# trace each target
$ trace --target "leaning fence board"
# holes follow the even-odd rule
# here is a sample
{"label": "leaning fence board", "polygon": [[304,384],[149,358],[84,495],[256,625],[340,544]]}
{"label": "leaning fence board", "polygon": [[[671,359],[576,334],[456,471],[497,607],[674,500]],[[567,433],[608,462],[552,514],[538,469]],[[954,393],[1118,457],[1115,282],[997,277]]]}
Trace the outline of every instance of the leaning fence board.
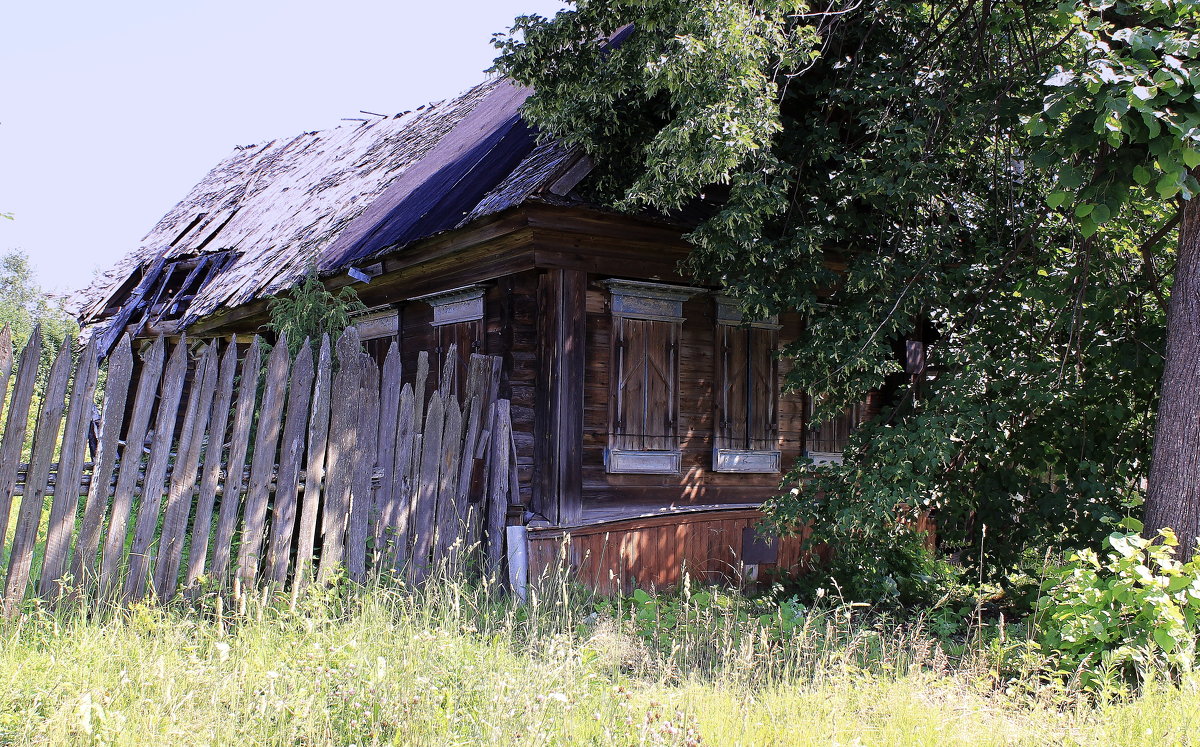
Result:
{"label": "leaning fence board", "polygon": [[19,358],[17,376],[10,403],[8,417],[0,450],[0,545],[7,535],[7,530],[20,462],[29,420],[29,413],[42,352],[42,338],[40,327],[36,325]]}
{"label": "leaning fence board", "polygon": [[417,484],[411,527],[413,549],[408,578],[413,582],[422,581],[429,573],[429,557],[432,546],[438,490],[438,484],[443,446],[442,439],[445,420],[443,399],[439,396],[433,396],[429,403],[422,440],[420,469],[417,473]]}
{"label": "leaning fence board", "polygon": [[488,578],[499,578],[503,556],[503,537],[510,492],[509,464],[511,433],[510,409],[508,400],[497,400],[494,405],[494,429],[491,441],[491,454],[486,507],[488,512],[486,545],[487,572]]}
{"label": "leaning fence board", "polygon": [[25,494],[22,498],[15,530],[5,587],[5,615],[11,614],[23,599],[29,577],[38,530],[44,506],[47,483],[62,420],[69,377],[71,372],[71,344],[69,338],[61,347],[51,368],[34,436]]}
{"label": "leaning fence board", "polygon": [[475,450],[480,434],[480,424],[482,408],[481,397],[477,394],[466,403],[464,410],[464,435],[459,455],[458,478],[452,499],[461,541],[451,560],[451,567],[459,567],[462,552],[474,546],[478,538],[474,528],[474,523],[470,503],[470,493],[475,473]]}
{"label": "leaning fence board", "polygon": [[192,498],[198,475],[200,455],[212,408],[212,402],[216,387],[218,360],[216,342],[206,348],[197,366],[195,384],[190,394],[165,507],[159,543],[157,562],[154,573],[154,592],[160,599],[170,599],[175,593],[188,519],[192,506]]}
{"label": "leaning fence board", "polygon": [[359,396],[360,400],[357,451],[361,456],[356,462],[352,479],[350,514],[347,530],[346,558],[348,575],[351,580],[361,584],[366,581],[367,540],[371,533],[371,523],[374,518],[374,492],[372,486],[377,446],[379,411],[379,369],[370,356],[363,354],[362,381]]}
{"label": "leaning fence board", "polygon": [[362,374],[361,346],[356,332],[352,326],[342,334],[336,346],[339,368],[333,383],[333,401],[338,404],[332,411],[331,419],[323,528],[324,532],[321,561],[318,571],[318,581],[326,581],[343,560],[346,528],[348,522],[357,444],[357,433],[361,403],[359,396]]}
{"label": "leaning fence board", "polygon": [[325,463],[330,422],[331,396],[331,377],[332,359],[329,336],[324,334],[318,359],[316,380],[314,385],[312,410],[309,423],[305,485],[297,540],[294,585],[302,588],[310,579],[321,486],[324,479]]}
{"label": "leaning fence board", "polygon": [[271,479],[279,440],[289,372],[289,358],[286,337],[282,334],[268,358],[265,388],[260,408],[251,469],[251,475],[246,497],[243,530],[239,551],[237,576],[242,579],[243,588],[248,588],[258,572],[260,548],[262,544]]}
{"label": "leaning fence board", "polygon": [[141,465],[143,448],[164,362],[165,343],[161,335],[153,344],[145,356],[126,436],[112,502],[108,527],[101,558],[100,594],[107,595],[115,591],[118,584],[118,574],[128,528],[128,522]]}
{"label": "leaning fence board", "polygon": [[208,552],[208,544],[212,529],[212,518],[221,470],[225,434],[228,426],[233,392],[233,382],[238,367],[236,338],[229,345],[221,361],[207,444],[203,458],[203,473],[192,526],[187,571],[185,577],[185,587],[192,588],[202,575]]}
{"label": "leaning fence board", "polygon": [[136,601],[144,596],[149,580],[152,547],[158,527],[166,477],[169,466],[173,437],[188,366],[188,347],[186,339],[180,339],[170,357],[164,376],[151,448],[147,463],[140,504],[134,528],[134,535],[130,549],[124,595],[127,600]]}
{"label": "leaning fence board", "polygon": [[109,358],[104,389],[104,400],[92,473],[79,534],[72,554],[71,571],[75,585],[82,591],[90,588],[96,569],[96,559],[108,501],[110,484],[116,461],[119,437],[129,392],[133,366],[133,359],[130,338],[125,334]]}
{"label": "leaning fence board", "polygon": [[267,580],[282,584],[286,579],[288,562],[297,512],[296,507],[301,462],[304,456],[305,436],[308,425],[309,405],[312,393],[313,371],[313,354],[310,340],[305,339],[292,368],[279,462],[265,574]]}
{"label": "leaning fence board", "polygon": [[[415,404],[414,421],[417,425],[417,431],[421,431],[421,426],[425,421],[424,405],[427,400],[426,393],[430,368],[428,351],[419,351],[417,369],[413,383],[414,389]],[[414,454],[414,459],[419,459],[419,453]]]}
{"label": "leaning fence board", "polygon": [[8,392],[8,387],[13,368],[13,349],[11,326],[6,322],[0,332],[0,421],[2,421]]}
{"label": "leaning fence board", "polygon": [[39,594],[46,599],[57,595],[57,586],[66,564],[67,554],[79,504],[79,487],[81,482],[87,436],[98,376],[99,360],[94,338],[81,354],[71,392],[55,481],[54,497],[51,503],[39,588]]}
{"label": "leaning fence board", "polygon": [[387,472],[394,463],[397,435],[397,423],[401,392],[401,362],[397,344],[394,340],[389,346],[382,370],[382,376],[379,390],[380,404],[376,466],[385,472],[375,496],[376,511],[378,515],[374,525],[374,543],[377,551],[381,551],[385,544],[384,531],[391,526],[389,520],[392,510],[392,493],[394,484]]}
{"label": "leaning fence board", "polygon": [[406,562],[408,554],[409,524],[412,508],[412,473],[415,430],[415,405],[412,385],[407,384],[401,389],[396,431],[396,445],[390,478],[392,483],[392,499],[385,518],[385,543],[391,543],[391,569],[398,569]]}
{"label": "leaning fence board", "polygon": [[211,573],[214,578],[223,582],[230,562],[234,533],[241,503],[240,499],[244,477],[243,473],[253,418],[261,358],[261,341],[255,336],[243,361],[240,378],[237,383],[238,395],[234,425],[230,440],[230,448],[213,546]]}
{"label": "leaning fence board", "polygon": [[451,546],[461,534],[456,507],[456,496],[458,485],[463,422],[462,411],[455,395],[451,394],[446,401],[446,422],[443,433],[443,445],[438,480],[438,491],[435,516],[436,526],[434,535],[435,539],[433,561],[437,564],[445,563]]}

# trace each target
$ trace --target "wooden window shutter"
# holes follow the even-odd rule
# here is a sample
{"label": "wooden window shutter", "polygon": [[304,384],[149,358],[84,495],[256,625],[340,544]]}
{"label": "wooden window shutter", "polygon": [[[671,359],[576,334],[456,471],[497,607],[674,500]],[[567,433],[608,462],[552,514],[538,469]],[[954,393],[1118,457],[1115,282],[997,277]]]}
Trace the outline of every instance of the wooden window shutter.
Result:
{"label": "wooden window shutter", "polygon": [[671,450],[677,445],[677,352],[679,325],[670,322],[620,318],[614,324],[618,375],[615,380],[613,433],[615,448],[637,450]]}
{"label": "wooden window shutter", "polygon": [[681,468],[678,414],[678,351],[683,319],[682,303],[699,289],[629,281],[609,281],[613,319],[609,447],[606,453],[606,470],[619,473],[676,474]]}
{"label": "wooden window shutter", "polygon": [[778,343],[778,325],[773,318],[755,323],[743,323],[740,307],[731,299],[717,297],[716,362],[716,393],[713,461],[715,472],[780,472],[781,454],[778,443],[778,365],[776,355]]}
{"label": "wooden window shutter", "polygon": [[867,417],[866,403],[855,404],[823,422],[816,422],[814,416],[819,403],[816,398],[807,397],[806,415],[809,425],[806,437],[806,452],[815,462],[840,461],[852,433]]}

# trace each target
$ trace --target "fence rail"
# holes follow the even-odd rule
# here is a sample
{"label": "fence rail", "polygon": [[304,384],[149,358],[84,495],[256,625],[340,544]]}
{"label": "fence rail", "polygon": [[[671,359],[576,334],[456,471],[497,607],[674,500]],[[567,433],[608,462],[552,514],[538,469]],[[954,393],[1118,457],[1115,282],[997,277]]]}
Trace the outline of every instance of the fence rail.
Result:
{"label": "fence rail", "polygon": [[457,352],[452,346],[440,377],[442,391],[428,391],[430,356],[422,351],[412,377],[402,376],[399,351],[393,342],[380,369],[351,328],[337,340],[305,341],[293,359],[283,338],[270,349],[257,336],[242,346],[211,341],[153,341],[137,361],[127,335],[102,365],[94,339],[75,357],[69,342],[56,351],[48,371],[39,370],[45,342],[36,329],[15,361],[9,329],[0,333],[0,474],[0,548],[7,564],[2,605],[9,615],[31,594],[54,603],[65,595],[130,602],[152,597],[164,600],[214,584],[238,583],[301,587],[314,580],[325,581],[340,569],[360,583],[372,572],[401,574],[419,584],[436,564],[498,571],[502,562],[504,525],[516,474],[508,402],[499,398],[501,359],[473,354],[462,387],[452,385]]}

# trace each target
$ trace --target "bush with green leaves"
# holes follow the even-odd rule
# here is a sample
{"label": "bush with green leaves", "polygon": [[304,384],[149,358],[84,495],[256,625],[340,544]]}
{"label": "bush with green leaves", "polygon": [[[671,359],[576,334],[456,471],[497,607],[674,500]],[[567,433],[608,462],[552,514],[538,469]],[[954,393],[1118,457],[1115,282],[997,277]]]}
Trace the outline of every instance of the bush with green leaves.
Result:
{"label": "bush with green leaves", "polygon": [[346,287],[336,294],[328,290],[320,280],[314,267],[310,267],[301,283],[288,294],[274,297],[269,302],[270,321],[267,326],[278,335],[286,335],[289,345],[289,351],[294,357],[305,339],[312,339],[316,344],[325,333],[335,338],[350,325],[352,315],[366,308],[352,288]]}
{"label": "bush with green leaves", "polygon": [[1174,557],[1178,543],[1171,529],[1163,529],[1153,538],[1141,535],[1142,523],[1128,518],[1120,524],[1125,531],[1114,531],[1105,541],[1106,553],[1084,550],[1072,554],[1065,565],[1048,573],[1043,585],[1044,595],[1038,606],[1036,625],[1038,643],[1056,668],[1054,676],[1078,683],[1085,691],[1101,693],[1119,690],[1161,674],[1174,678],[1195,668],[1200,600],[1200,554],[1185,562]]}

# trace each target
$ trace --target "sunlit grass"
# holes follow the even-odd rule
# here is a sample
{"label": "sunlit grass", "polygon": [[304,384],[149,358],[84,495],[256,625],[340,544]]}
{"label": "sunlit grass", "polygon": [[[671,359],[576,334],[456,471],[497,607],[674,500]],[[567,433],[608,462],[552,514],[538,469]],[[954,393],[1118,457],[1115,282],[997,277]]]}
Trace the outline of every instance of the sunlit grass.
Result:
{"label": "sunlit grass", "polygon": [[599,745],[1012,744],[1185,744],[1200,725],[1200,692],[1194,683],[1158,686],[1138,700],[1100,706],[1006,690],[983,655],[951,659],[919,627],[852,618],[838,605],[804,613],[782,638],[770,636],[755,618],[737,611],[759,609],[734,594],[695,610],[694,625],[680,626],[668,637],[647,641],[631,621],[634,611],[624,605],[601,605],[564,581],[544,584],[525,607],[473,586],[442,580],[417,594],[385,583],[364,590],[315,591],[295,599],[254,596],[217,607],[210,596],[195,604],[82,614],[33,610],[3,627],[0,643],[0,744],[595,744]]}

